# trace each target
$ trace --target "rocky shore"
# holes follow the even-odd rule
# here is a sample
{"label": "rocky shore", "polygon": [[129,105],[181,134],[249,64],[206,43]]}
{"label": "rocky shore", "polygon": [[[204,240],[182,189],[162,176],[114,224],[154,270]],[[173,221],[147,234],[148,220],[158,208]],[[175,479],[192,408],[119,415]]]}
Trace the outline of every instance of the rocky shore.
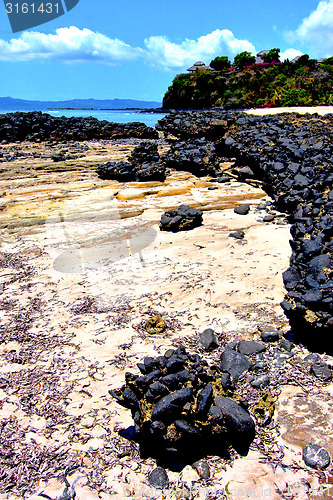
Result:
{"label": "rocky shore", "polygon": [[[333,116],[287,114],[270,117],[259,117],[247,115],[243,113],[225,113],[217,111],[200,112],[171,113],[159,122],[157,128],[178,138],[203,136],[214,137],[219,134],[211,158],[212,163],[216,163],[216,154],[220,157],[236,158],[239,177],[261,180],[266,192],[272,196],[278,209],[289,214],[289,219],[292,224],[291,233],[293,238],[291,242],[292,252],[289,269],[283,273],[285,287],[288,291],[282,306],[295,329],[300,330],[303,341],[321,333],[323,341],[328,340],[326,336],[333,326],[333,238],[333,167],[332,160]],[[187,165],[183,157],[190,147],[181,141],[172,146],[178,150],[179,165]],[[193,149],[198,139],[192,140]],[[209,172],[207,161],[206,173]],[[175,163],[178,157],[173,156]],[[199,150],[195,149],[199,158]],[[202,162],[198,161],[203,169]]]}
{"label": "rocky shore", "polygon": [[152,138],[123,135],[121,139],[98,136],[104,126],[77,134],[67,123],[58,127],[69,135],[32,139],[30,124],[28,140],[4,138],[1,147],[1,242],[0,403],[1,448],[0,499],[54,499],[193,498],[330,498],[332,481],[332,357],[327,345],[332,317],[332,177],[331,153],[332,117],[281,115],[259,118],[244,114],[212,111],[171,113],[160,122]]}
{"label": "rocky shore", "polygon": [[54,141],[81,141],[93,139],[103,139],[138,138],[158,138],[157,131],[140,122],[136,122],[123,124],[109,122],[105,120],[101,121],[93,117],[55,117],[46,113],[38,112],[17,112],[0,115],[0,142],[6,143],[10,143],[18,141],[45,141],[49,140]]}

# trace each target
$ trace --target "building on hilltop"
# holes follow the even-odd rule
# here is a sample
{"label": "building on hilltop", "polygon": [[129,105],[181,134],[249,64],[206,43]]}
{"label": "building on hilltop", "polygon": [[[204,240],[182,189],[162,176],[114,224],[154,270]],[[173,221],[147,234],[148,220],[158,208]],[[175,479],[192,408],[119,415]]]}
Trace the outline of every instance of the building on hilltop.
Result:
{"label": "building on hilltop", "polygon": [[200,61],[198,61],[195,63],[189,68],[186,70],[193,73],[194,72],[198,69],[203,69],[210,70],[214,69],[209,66],[206,66],[204,62]]}
{"label": "building on hilltop", "polygon": [[263,50],[261,51],[256,54],[255,63],[256,64],[264,64],[265,62],[262,58],[263,53],[264,54],[267,54],[271,51],[267,50]]}

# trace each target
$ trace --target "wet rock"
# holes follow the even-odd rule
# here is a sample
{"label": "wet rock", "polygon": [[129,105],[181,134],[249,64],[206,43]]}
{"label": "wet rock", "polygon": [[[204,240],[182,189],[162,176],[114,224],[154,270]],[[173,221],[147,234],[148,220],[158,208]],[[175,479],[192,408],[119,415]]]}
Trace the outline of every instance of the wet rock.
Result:
{"label": "wet rock", "polygon": [[319,445],[313,444],[309,444],[303,448],[302,457],[306,465],[312,468],[322,470],[328,467],[330,463],[330,456],[327,450]]}
{"label": "wet rock", "polygon": [[157,489],[168,489],[169,487],[169,480],[166,470],[161,467],[157,467],[149,474],[148,479],[149,485]]}
{"label": "wet rock", "polygon": [[184,230],[189,230],[199,226],[202,224],[202,212],[199,210],[189,206],[185,205],[180,205],[177,210],[172,210],[168,211],[161,216],[160,225],[160,230],[176,232]]}
{"label": "wet rock", "polygon": [[219,344],[218,343],[218,339],[215,333],[212,329],[208,328],[207,327],[199,336],[199,344],[207,351],[211,351],[217,348]]}
{"label": "wet rock", "polygon": [[250,209],[250,208],[249,204],[243,204],[234,208],[234,213],[241,215],[247,215],[249,213]]}

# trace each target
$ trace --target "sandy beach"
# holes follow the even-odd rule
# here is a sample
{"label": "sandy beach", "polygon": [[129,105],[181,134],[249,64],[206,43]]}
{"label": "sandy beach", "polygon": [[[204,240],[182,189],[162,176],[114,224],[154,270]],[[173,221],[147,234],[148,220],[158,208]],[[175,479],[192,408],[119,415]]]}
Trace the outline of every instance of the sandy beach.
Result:
{"label": "sandy beach", "polygon": [[283,113],[298,113],[303,114],[307,113],[312,114],[318,113],[319,115],[323,115],[333,113],[333,106],[318,106],[308,107],[297,106],[293,107],[286,107],[266,108],[262,108],[246,110],[245,112],[249,114],[259,115],[257,116],[271,115]]}
{"label": "sandy beach", "polygon": [[[96,499],[209,498],[229,498],[330,498],[327,485],[320,485],[318,475],[303,464],[301,453],[304,445],[314,441],[333,453],[332,423],[331,418],[333,385],[303,384],[289,380],[281,389],[276,401],[271,446],[277,452],[283,448],[285,468],[272,465],[255,446],[246,457],[235,457],[229,464],[218,456],[207,457],[212,477],[204,481],[189,464],[180,472],[168,471],[171,486],[167,493],[152,489],[146,478],[156,464],[153,458],[141,458],[136,444],[121,437],[118,431],[133,425],[130,412],[119,406],[107,391],[122,386],[126,371],[138,372],[136,365],[145,356],[163,354],[167,349],[183,343],[187,349],[205,354],[198,346],[198,335],[206,328],[213,328],[225,341],[258,339],[261,331],[274,328],[285,334],[290,327],[280,305],[285,293],[281,272],[288,267],[290,228],[285,215],[269,208],[270,199],[257,182],[252,185],[234,180],[220,185],[208,177],[198,178],[187,172],[171,171],[165,182],[132,182],[102,181],[95,173],[97,165],[104,162],[124,160],[141,140],[128,140],[92,141],[54,146],[43,143],[5,144],[1,150],[14,158],[1,163],[0,260],[1,305],[0,384],[0,422],[12,456],[11,478],[0,479],[7,489],[0,499],[39,498],[92,500]],[[162,213],[186,203],[203,211],[203,226],[182,233],[160,232],[159,223]],[[246,112],[260,115],[287,112],[332,113],[332,107],[250,110]],[[168,327],[162,334],[148,334],[144,327],[147,319],[160,314]],[[77,155],[76,159],[54,163],[50,157],[58,149],[67,148]],[[237,215],[232,209],[243,203],[250,203],[250,213],[245,216]],[[295,346],[296,356],[303,358],[310,353],[302,346]],[[229,236],[235,229],[244,231],[245,239],[236,239]],[[220,165],[226,172],[233,166],[231,161]],[[166,151],[169,146],[160,140],[159,152]],[[262,219],[268,213],[274,216],[270,223]],[[217,353],[206,355],[211,362],[218,357]],[[21,466],[28,457],[31,469]]]}

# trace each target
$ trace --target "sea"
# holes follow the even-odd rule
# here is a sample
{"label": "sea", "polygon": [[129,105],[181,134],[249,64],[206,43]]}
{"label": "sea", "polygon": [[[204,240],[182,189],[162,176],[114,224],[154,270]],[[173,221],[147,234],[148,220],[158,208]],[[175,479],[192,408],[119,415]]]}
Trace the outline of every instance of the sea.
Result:
{"label": "sea", "polygon": [[[165,116],[165,113],[161,113],[132,110],[90,110],[82,109],[68,110],[70,109],[62,110],[47,110],[43,109],[42,112],[58,117],[64,116],[67,117],[94,117],[100,120],[106,120],[110,122],[122,123],[139,122],[146,124],[147,126],[154,127],[158,121]],[[26,110],[18,110],[20,109],[8,110],[0,109],[0,114],[12,113],[15,112],[20,111],[29,112]]]}

